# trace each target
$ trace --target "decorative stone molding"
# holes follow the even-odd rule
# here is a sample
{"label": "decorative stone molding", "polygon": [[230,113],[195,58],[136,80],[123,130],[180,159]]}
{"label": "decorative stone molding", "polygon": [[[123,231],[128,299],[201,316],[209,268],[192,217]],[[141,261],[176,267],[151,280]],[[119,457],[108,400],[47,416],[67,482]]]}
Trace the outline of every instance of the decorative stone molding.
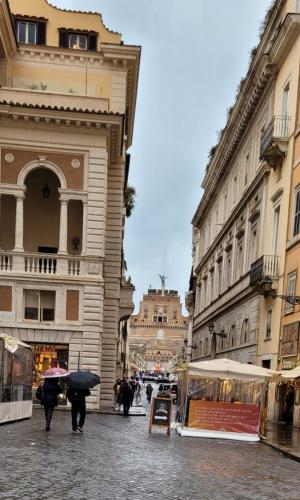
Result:
{"label": "decorative stone molding", "polygon": [[79,160],[77,159],[73,159],[71,162],[71,164],[72,168],[76,169],[80,168],[81,164]]}
{"label": "decorative stone molding", "polygon": [[5,158],[6,163],[9,163],[10,164],[14,162],[15,158],[13,154],[11,153],[6,153]]}

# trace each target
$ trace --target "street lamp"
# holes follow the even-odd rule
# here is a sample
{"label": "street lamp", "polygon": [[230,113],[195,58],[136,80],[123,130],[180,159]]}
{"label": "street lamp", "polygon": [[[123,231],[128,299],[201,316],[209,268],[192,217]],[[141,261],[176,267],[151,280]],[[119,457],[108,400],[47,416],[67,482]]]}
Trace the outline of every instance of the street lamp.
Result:
{"label": "street lamp", "polygon": [[209,324],[208,328],[211,335],[212,336],[211,341],[211,358],[214,359],[216,358],[216,338],[217,336],[224,339],[225,338],[227,338],[227,334],[224,332],[215,332],[214,325],[215,324]]}
{"label": "street lamp", "polygon": [[182,348],[182,350],[183,358],[189,360],[187,361],[191,361],[192,355],[192,351],[197,349],[197,345],[189,345],[188,343],[188,339],[184,339],[184,345]]}

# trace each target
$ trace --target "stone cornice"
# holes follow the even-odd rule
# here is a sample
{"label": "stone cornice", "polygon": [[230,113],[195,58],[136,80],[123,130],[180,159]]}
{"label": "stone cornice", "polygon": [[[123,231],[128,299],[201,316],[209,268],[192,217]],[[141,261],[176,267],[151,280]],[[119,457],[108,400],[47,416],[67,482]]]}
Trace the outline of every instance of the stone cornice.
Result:
{"label": "stone cornice", "polygon": [[8,104],[0,104],[0,127],[16,127],[36,130],[36,128],[50,132],[70,133],[84,135],[98,135],[107,137],[110,150],[110,158],[112,162],[118,161],[122,152],[124,120],[123,115],[78,112],[49,110],[45,109],[28,107],[29,108]]}
{"label": "stone cornice", "polygon": [[242,139],[254,112],[257,108],[259,102],[269,83],[276,75],[280,64],[298,35],[300,31],[300,14],[287,14],[283,22],[278,26],[278,22],[283,6],[285,2],[278,0],[274,8],[271,20],[266,28],[256,54],[251,64],[246,78],[236,102],[233,110],[218,144],[216,152],[207,169],[202,186],[205,191],[198,207],[192,221],[193,225],[198,225],[201,219],[207,210],[223,176],[233,157]]}
{"label": "stone cornice", "polygon": [[223,134],[216,153],[209,168],[202,185],[205,191],[192,221],[193,225],[197,226],[208,208],[213,197],[220,184],[220,181],[223,177],[225,172],[233,158],[256,108],[271,78],[275,72],[275,67],[270,64],[269,56],[264,56],[264,64],[259,76],[256,75],[255,82],[253,82],[252,91],[245,100],[238,112],[236,118],[236,123],[230,120],[226,130]]}

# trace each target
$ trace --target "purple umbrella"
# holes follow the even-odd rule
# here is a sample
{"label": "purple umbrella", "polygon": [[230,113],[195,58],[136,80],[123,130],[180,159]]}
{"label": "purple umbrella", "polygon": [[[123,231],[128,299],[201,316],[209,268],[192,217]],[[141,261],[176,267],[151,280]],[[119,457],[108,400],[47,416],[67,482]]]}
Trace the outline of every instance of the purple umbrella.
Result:
{"label": "purple umbrella", "polygon": [[69,372],[63,368],[55,367],[47,370],[42,374],[44,378],[51,378],[64,377],[70,374],[69,373]]}

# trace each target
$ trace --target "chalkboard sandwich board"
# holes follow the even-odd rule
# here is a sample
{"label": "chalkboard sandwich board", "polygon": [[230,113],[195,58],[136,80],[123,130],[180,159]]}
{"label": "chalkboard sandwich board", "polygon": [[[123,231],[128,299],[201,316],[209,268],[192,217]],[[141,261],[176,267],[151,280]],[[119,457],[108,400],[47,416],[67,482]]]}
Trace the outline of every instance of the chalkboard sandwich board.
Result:
{"label": "chalkboard sandwich board", "polygon": [[167,428],[167,434],[170,435],[171,420],[172,414],[172,400],[169,398],[153,398],[152,400],[150,418],[149,432],[151,433],[153,426],[163,427]]}

